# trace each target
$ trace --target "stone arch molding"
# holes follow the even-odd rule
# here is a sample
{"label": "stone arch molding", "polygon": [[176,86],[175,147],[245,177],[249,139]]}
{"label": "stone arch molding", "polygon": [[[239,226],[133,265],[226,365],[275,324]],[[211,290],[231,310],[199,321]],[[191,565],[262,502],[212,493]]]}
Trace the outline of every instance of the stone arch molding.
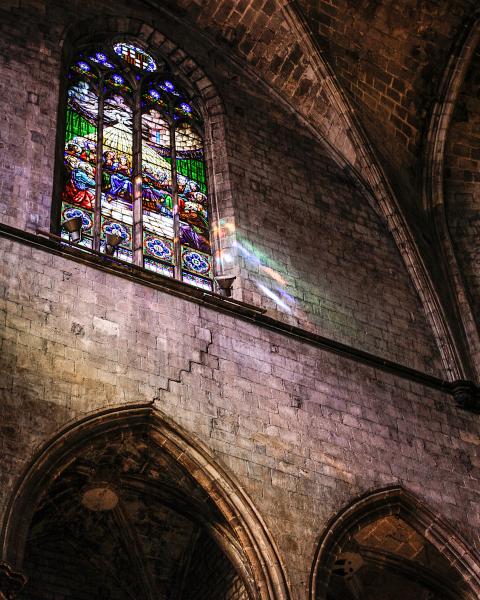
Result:
{"label": "stone arch molding", "polygon": [[[226,131],[226,113],[224,103],[214,84],[200,64],[183,48],[154,25],[155,19],[150,16],[151,23],[136,17],[131,17],[127,14],[121,17],[114,15],[104,15],[75,22],[63,31],[59,40],[59,44],[62,50],[62,73],[59,99],[58,124],[62,123],[66,83],[64,75],[75,51],[83,45],[121,37],[134,39],[148,52],[161,55],[168,62],[174,73],[182,79],[186,89],[190,88],[200,100],[199,108],[205,123],[204,134],[205,159],[209,183],[209,192],[212,239],[212,247],[217,274],[223,274],[224,269],[234,270],[234,264],[228,263],[224,265],[222,258],[226,251],[234,254],[235,242],[235,224],[232,189],[227,158]],[[61,127],[57,127],[56,171],[55,175],[54,198],[51,214],[52,224],[58,221],[56,192],[60,187],[60,174],[63,152],[63,134]]]}
{"label": "stone arch molding", "polygon": [[[446,378],[449,382],[466,379],[470,376],[470,365],[463,346],[461,337],[448,316],[448,307],[442,299],[440,288],[426,262],[423,253],[405,216],[397,196],[357,115],[331,66],[323,55],[315,36],[309,27],[297,0],[276,0],[299,43],[305,50],[317,76],[321,79],[325,94],[331,107],[330,120],[335,122],[335,126],[330,125],[322,135],[334,158],[360,185],[373,206],[380,212],[404,262],[407,271],[423,305],[424,311],[437,343],[444,367]],[[348,141],[339,152],[336,148],[339,145],[340,131]]]}
{"label": "stone arch molding", "polygon": [[36,502],[42,492],[65,467],[95,440],[114,434],[121,436],[133,431],[141,431],[159,448],[176,461],[208,496],[227,523],[225,534],[230,538],[233,558],[242,573],[244,582],[253,600],[287,600],[291,598],[283,568],[276,547],[264,522],[250,499],[235,479],[216,461],[206,446],[192,437],[169,418],[150,405],[131,405],[123,407],[104,410],[74,422],[62,430],[42,447],[26,468],[15,489],[8,504],[0,537],[1,561],[15,569],[21,571],[25,545]]}
{"label": "stone arch molding", "polygon": [[450,127],[456,104],[468,70],[480,41],[480,10],[477,10],[460,35],[446,68],[438,95],[438,99],[433,108],[426,142],[425,163],[423,174],[423,201],[425,210],[429,213],[450,275],[458,316],[458,321],[463,329],[462,333],[465,339],[471,364],[467,375],[480,381],[480,334],[472,309],[455,253],[448,225],[445,206],[444,185],[445,151]]}
{"label": "stone arch molding", "polygon": [[377,490],[361,496],[348,505],[329,521],[316,547],[309,583],[308,600],[325,600],[333,557],[337,554],[348,534],[368,523],[385,516],[398,516],[429,542],[456,570],[468,588],[468,600],[480,597],[480,557],[452,527],[413,494],[400,486],[392,486]]}

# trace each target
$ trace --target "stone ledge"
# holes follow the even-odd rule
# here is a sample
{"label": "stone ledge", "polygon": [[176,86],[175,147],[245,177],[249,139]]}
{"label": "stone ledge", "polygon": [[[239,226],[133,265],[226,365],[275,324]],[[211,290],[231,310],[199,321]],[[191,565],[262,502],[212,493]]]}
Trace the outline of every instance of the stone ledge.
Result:
{"label": "stone ledge", "polygon": [[452,394],[452,382],[428,374],[359,349],[288,324],[267,315],[264,309],[236,300],[224,297],[212,292],[206,292],[183,283],[143,269],[97,253],[79,250],[65,243],[28,232],[0,223],[0,236],[89,266],[142,285],[147,286],[183,299],[236,317],[256,324],[262,327],[365,365],[423,385],[429,388],[443,391]]}

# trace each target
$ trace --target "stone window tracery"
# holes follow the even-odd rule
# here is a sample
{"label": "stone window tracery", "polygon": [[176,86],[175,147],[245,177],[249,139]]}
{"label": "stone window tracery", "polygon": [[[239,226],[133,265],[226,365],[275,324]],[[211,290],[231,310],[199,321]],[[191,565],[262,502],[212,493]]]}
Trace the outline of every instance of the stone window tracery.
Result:
{"label": "stone window tracery", "polygon": [[202,119],[194,98],[188,95],[165,61],[149,53],[131,40],[123,40],[87,48],[77,53],[68,70],[67,82],[60,220],[61,236],[68,240],[67,225],[71,219],[81,218],[81,238],[77,243],[83,248],[113,255],[118,259],[207,290],[212,290],[212,265]]}

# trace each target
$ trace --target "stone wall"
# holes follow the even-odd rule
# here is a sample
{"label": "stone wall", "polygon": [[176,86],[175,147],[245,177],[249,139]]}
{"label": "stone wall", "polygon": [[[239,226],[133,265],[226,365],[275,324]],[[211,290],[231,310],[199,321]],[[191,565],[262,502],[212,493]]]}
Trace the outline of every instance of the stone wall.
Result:
{"label": "stone wall", "polygon": [[236,235],[244,300],[267,308],[274,316],[331,338],[431,373],[439,374],[442,370],[434,340],[399,253],[382,219],[371,206],[365,196],[327,156],[325,151],[273,102],[267,102],[243,88],[240,95],[236,86],[234,98],[230,89],[221,89],[230,108],[228,136],[235,207]]}
{"label": "stone wall", "polygon": [[451,396],[346,359],[250,323],[45,252],[2,239],[2,313],[4,338],[2,344],[1,408],[3,469],[0,487],[3,507],[23,467],[34,451],[69,420],[110,405],[152,401],[189,432],[203,440],[249,494],[275,538],[296,596],[303,596],[316,542],[327,521],[356,494],[399,481],[452,523],[475,545],[480,517],[477,500],[479,427],[471,415],[453,408]]}
{"label": "stone wall", "polygon": [[410,0],[358,0],[351,2],[344,0],[322,0],[316,3],[301,1],[319,45],[326,53],[342,85],[357,109],[357,113],[369,137],[382,157],[382,163],[395,183],[397,194],[410,204],[410,210],[419,209],[418,190],[421,183],[420,172],[416,167],[425,138],[433,103],[451,52],[464,24],[475,7],[475,1],[453,0],[447,3]]}
{"label": "stone wall", "polygon": [[[229,173],[221,173],[223,189],[232,189],[237,253],[236,263],[240,268],[236,295],[245,300],[266,308],[278,318],[409,366],[438,375],[442,373],[439,353],[419,300],[404,267],[399,253],[383,222],[362,193],[327,156],[325,149],[305,134],[295,119],[244,76],[240,74],[229,80],[225,79],[229,64],[217,61],[208,74],[217,85],[227,110],[226,153],[211,164],[228,161]],[[74,18],[80,22],[100,9],[84,2],[72,15],[66,5],[60,9],[52,2],[47,2],[43,11],[30,10],[29,19],[19,20],[15,5],[2,21],[5,28],[3,78],[10,83],[0,101],[4,118],[4,159],[1,165],[2,195],[1,222],[30,230],[49,227],[52,197],[57,193],[54,188],[54,155],[61,66],[61,39]],[[188,37],[185,50],[196,49],[200,60],[205,58],[206,49]],[[220,216],[232,218],[230,205],[222,212],[222,195],[218,194]],[[102,5],[101,14],[110,14],[109,6]],[[209,180],[219,182],[215,169]]]}
{"label": "stone wall", "polygon": [[478,236],[480,197],[480,113],[478,69],[480,64],[480,56],[478,49],[467,75],[454,112],[447,141],[445,164],[445,206],[448,223],[457,259],[478,325],[480,321],[480,279],[479,275],[480,257],[477,240]]}
{"label": "stone wall", "polygon": [[[478,500],[480,430],[474,417],[455,408],[450,395],[271,331],[233,315],[228,315],[32,246],[0,238],[0,449],[0,507],[3,511],[22,470],[37,449],[69,421],[108,406],[150,401],[209,447],[250,496],[274,537],[295,598],[304,598],[316,543],[328,520],[358,493],[400,482],[455,526],[476,547],[475,529],[480,525]],[[198,38],[185,37],[185,51],[197,51],[226,106],[226,159],[229,165],[228,184],[233,194],[239,297],[266,308],[276,318],[441,377],[440,358],[420,304],[396,248],[382,220],[363,194],[287,111],[219,55],[208,65],[208,49]],[[73,20],[121,10],[117,2],[41,3],[4,2],[1,9],[0,107],[2,155],[0,166],[0,221],[30,231],[49,226],[54,177],[54,151],[60,83],[62,35]],[[162,21],[140,7],[134,15],[160,26]]]}

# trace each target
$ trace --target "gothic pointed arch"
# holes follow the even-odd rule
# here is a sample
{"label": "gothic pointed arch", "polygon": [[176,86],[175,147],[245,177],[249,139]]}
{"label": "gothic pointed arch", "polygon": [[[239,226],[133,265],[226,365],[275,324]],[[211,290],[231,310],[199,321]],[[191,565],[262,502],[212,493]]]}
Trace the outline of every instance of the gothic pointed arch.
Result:
{"label": "gothic pointed arch", "polygon": [[458,316],[457,322],[462,329],[461,336],[465,341],[469,365],[466,375],[477,380],[479,376],[478,358],[480,351],[480,339],[478,325],[475,320],[475,311],[468,293],[464,276],[460,267],[449,226],[446,207],[446,180],[445,173],[449,170],[446,160],[447,146],[453,118],[464,82],[477,50],[480,39],[480,13],[478,9],[462,31],[446,68],[438,94],[438,99],[433,108],[426,141],[425,158],[425,166],[423,170],[423,200],[425,208],[434,227],[440,251],[444,255],[445,265],[449,271],[452,293],[456,299],[455,306]]}
{"label": "gothic pointed arch", "polygon": [[401,486],[393,486],[374,491],[359,497],[338,513],[327,525],[316,548],[309,584],[309,599],[314,600],[324,600],[374,598],[396,598],[395,591],[400,593],[400,597],[417,597],[423,593],[428,598],[477,599],[480,589],[480,557],[453,528],[425,504]]}
{"label": "gothic pointed arch", "polygon": [[300,48],[304,49],[308,62],[313,65],[319,84],[321,101],[317,104],[322,107],[325,101],[328,106],[328,120],[323,113],[309,108],[308,121],[318,128],[336,160],[361,184],[368,198],[382,215],[400,253],[413,284],[420,298],[426,315],[436,340],[442,358],[447,380],[452,381],[466,379],[470,376],[471,368],[462,338],[449,314],[451,300],[442,294],[443,282],[438,282],[426,254],[406,216],[405,210],[401,205],[398,194],[381,163],[373,146],[337,76],[323,54],[303,14],[298,2],[278,0]]}
{"label": "gothic pointed arch", "polygon": [[[48,538],[56,526],[65,540],[71,536],[75,546],[85,529],[81,519],[95,522],[95,528],[102,531],[119,530],[118,536],[106,546],[100,538],[94,539],[90,526],[88,553],[85,544],[74,552],[87,564],[95,563],[95,572],[101,571],[107,579],[141,598],[158,598],[158,585],[167,586],[171,597],[182,597],[181,586],[199,584],[203,576],[203,554],[207,553],[217,561],[214,566],[234,583],[238,598],[286,600],[290,597],[286,580],[277,550],[264,522],[249,498],[237,482],[214,458],[207,448],[151,405],[130,405],[101,411],[72,423],[50,440],[31,461],[17,485],[6,511],[0,540],[3,560],[13,568],[25,571],[28,544],[37,538]],[[113,572],[102,552],[114,547],[119,549],[114,558],[120,569]],[[174,584],[165,580],[170,559],[172,564]],[[164,511],[178,525],[170,526],[161,518]],[[47,528],[41,526],[52,507],[54,511]],[[170,546],[171,559],[162,554],[161,545]],[[183,553],[177,553],[178,540],[184,537]],[[158,569],[151,567],[157,556]],[[168,532],[177,527],[173,538]],[[234,567],[228,571],[227,563]]]}

